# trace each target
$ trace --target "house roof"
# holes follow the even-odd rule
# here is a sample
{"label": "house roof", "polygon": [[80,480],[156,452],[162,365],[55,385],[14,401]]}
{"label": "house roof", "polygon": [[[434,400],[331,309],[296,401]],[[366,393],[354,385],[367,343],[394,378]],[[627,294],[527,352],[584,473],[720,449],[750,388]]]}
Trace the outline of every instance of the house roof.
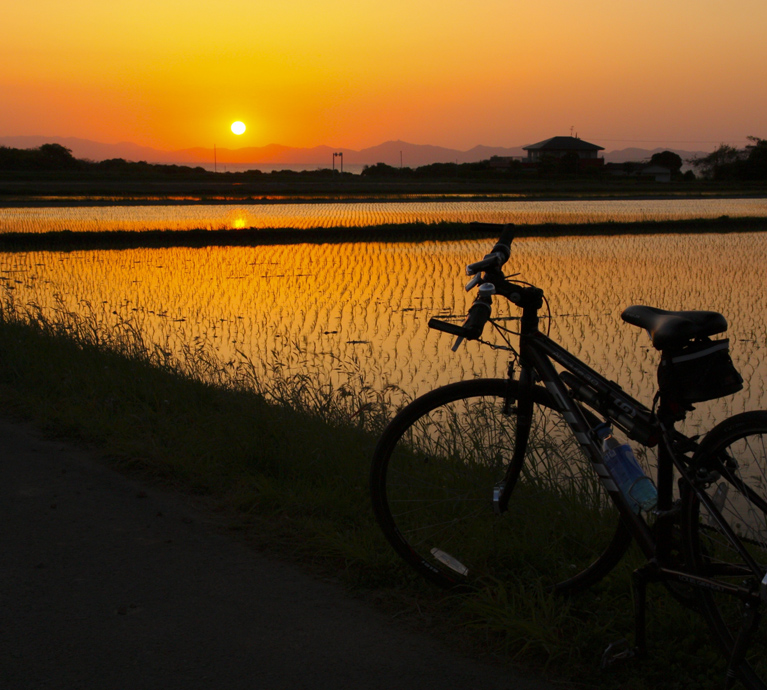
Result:
{"label": "house roof", "polygon": [[557,136],[522,148],[527,151],[533,150],[580,151],[596,151],[603,150],[605,148],[582,140],[576,137],[564,136]]}

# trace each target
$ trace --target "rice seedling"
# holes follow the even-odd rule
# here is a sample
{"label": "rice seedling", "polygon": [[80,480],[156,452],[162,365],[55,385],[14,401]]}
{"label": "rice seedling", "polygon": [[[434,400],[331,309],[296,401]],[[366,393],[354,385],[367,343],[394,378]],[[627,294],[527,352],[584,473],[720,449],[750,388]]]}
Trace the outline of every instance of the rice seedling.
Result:
{"label": "rice seedling", "polygon": [[111,205],[80,207],[40,207],[0,209],[0,233],[34,233],[62,231],[83,232],[143,231],[161,229],[176,231],[198,229],[213,230],[232,229],[370,227],[388,224],[492,222],[526,225],[557,224],[639,223],[697,218],[744,217],[767,217],[767,202],[757,198],[725,199],[699,198],[640,200],[632,199],[535,201],[525,200],[487,201],[391,201],[344,203],[297,203],[189,205]]}
{"label": "rice seedling", "polygon": [[[301,372],[283,368],[264,381],[259,363],[246,360],[236,366],[220,360],[207,341],[176,353],[146,341],[135,313],[104,323],[110,309],[92,304],[73,313],[61,297],[49,311],[31,302],[19,303],[15,290],[4,290],[0,303],[0,400],[55,433],[88,440],[121,466],[207,496],[251,539],[339,577],[359,591],[375,595],[392,613],[430,618],[434,632],[459,630],[461,649],[481,650],[545,669],[556,676],[588,678],[594,687],[615,687],[616,675],[601,676],[595,671],[603,644],[630,629],[630,616],[616,617],[615,612],[631,610],[628,601],[630,564],[595,592],[572,602],[552,598],[543,585],[553,547],[546,537],[562,510],[560,503],[587,487],[575,472],[571,488],[562,493],[553,477],[563,466],[554,459],[562,450],[544,436],[536,436],[535,455],[544,460],[531,465],[528,481],[538,487],[534,502],[543,513],[530,511],[527,526],[509,535],[507,567],[475,592],[444,597],[414,580],[385,545],[371,514],[366,489],[369,457],[378,431],[399,396],[398,390],[378,391],[365,384],[364,372],[350,371],[343,384],[315,386],[308,367]],[[676,647],[694,649],[699,658],[708,649],[684,613],[658,616],[661,639],[674,639]],[[494,423],[481,408],[473,419],[462,414],[453,419],[452,445],[464,448],[483,446]],[[633,676],[636,689],[650,688],[666,669],[662,655]],[[688,683],[697,666],[693,657],[677,676]],[[436,438],[428,428],[423,438]],[[695,686],[708,688],[708,678]]]}
{"label": "rice seedling", "polygon": [[[102,251],[37,251],[0,253],[0,282],[19,304],[35,303],[46,315],[58,309],[99,315],[106,332],[112,324],[138,328],[146,345],[204,365],[204,351],[213,351],[228,371],[266,380],[272,371],[312,374],[316,386],[340,384],[339,372],[353,368],[364,371],[368,386],[379,391],[392,385],[411,397],[442,383],[470,377],[504,375],[507,360],[502,353],[471,343],[453,354],[450,339],[429,331],[426,323],[431,316],[462,318],[468,308],[460,267],[485,250],[486,240],[425,241],[405,243],[294,244],[252,247],[148,248]],[[767,238],[762,232],[722,235],[684,235],[518,239],[513,246],[512,270],[545,289],[552,305],[551,332],[566,347],[646,402],[654,396],[657,356],[643,332],[624,324],[618,315],[629,304],[642,303],[669,309],[714,309],[727,316],[734,360],[750,384],[742,394],[699,406],[697,424],[709,426],[714,419],[746,409],[767,407],[764,388],[767,297],[762,267],[767,257]],[[221,376],[214,365],[209,375]]]}

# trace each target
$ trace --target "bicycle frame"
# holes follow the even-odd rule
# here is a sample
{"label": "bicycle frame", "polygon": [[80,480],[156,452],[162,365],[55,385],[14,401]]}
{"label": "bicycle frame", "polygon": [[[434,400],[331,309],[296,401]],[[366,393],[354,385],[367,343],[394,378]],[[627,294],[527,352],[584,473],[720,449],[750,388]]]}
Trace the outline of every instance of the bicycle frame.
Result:
{"label": "bicycle frame", "polygon": [[[521,309],[518,350],[507,343],[517,357],[510,366],[505,394],[500,392],[497,380],[486,381],[480,388],[452,388],[414,403],[403,412],[407,427],[456,394],[504,396],[503,413],[511,418],[515,436],[513,453],[502,481],[494,486],[493,503],[496,512],[505,513],[525,462],[538,405],[558,412],[573,435],[619,515],[620,522],[608,547],[581,573],[554,586],[555,591],[576,591],[601,579],[619,561],[633,537],[647,561],[633,572],[636,635],[634,648],[615,653],[616,644],[608,646],[602,664],[646,652],[645,609],[647,583],[661,581],[682,604],[702,609],[728,658],[727,687],[737,675],[750,687],[767,688],[753,673],[746,653],[761,618],[760,609],[767,601],[767,566],[759,564],[746,547],[756,545],[764,554],[764,539],[750,539],[747,519],[743,536],[738,535],[739,511],[732,528],[716,501],[732,487],[762,514],[767,513],[767,501],[749,486],[748,457],[741,468],[737,450],[724,450],[752,433],[764,437],[767,412],[743,413],[717,425],[700,443],[675,429],[691,407],[684,401],[708,399],[690,391],[677,391],[673,385],[663,386],[649,409],[552,340],[539,330],[539,312],[544,306],[543,290],[531,285],[515,283],[505,277],[501,269],[509,258],[514,228],[506,225],[491,252],[467,267],[467,290],[479,290],[462,326],[432,318],[428,326],[457,337],[453,350],[464,340],[480,340],[486,323],[492,320],[492,296],[502,296]],[[656,475],[657,501],[654,509],[643,513],[620,488],[605,463],[599,426],[602,418],[645,447],[658,447]],[[631,324],[651,324],[653,344],[675,345],[689,333],[693,343],[726,330],[726,320],[712,312],[690,312],[692,329],[660,329],[667,324],[654,317],[662,311],[646,307],[644,312],[629,314]],[[740,602],[741,606],[727,612],[740,617],[740,624],[725,624],[714,593]],[[377,461],[385,471],[392,447],[386,445]],[[412,546],[393,526],[399,552]],[[415,551],[414,565],[422,570],[433,567]],[[670,317],[686,317],[687,312],[662,312]],[[675,477],[679,477],[679,496],[675,498]],[[717,484],[714,496],[708,492],[722,478],[727,484]],[[454,584],[450,578],[442,578],[439,584]],[[756,482],[763,488],[763,474]],[[549,396],[542,395],[541,382]]]}
{"label": "bicycle frame", "polygon": [[[555,401],[629,530],[648,560],[643,576],[647,580],[670,580],[735,596],[748,602],[760,597],[767,600],[767,576],[752,557],[706,492],[702,490],[690,472],[690,462],[684,453],[694,451],[699,444],[674,429],[676,418],[660,399],[657,415],[630,396],[616,384],[603,377],[538,329],[538,312],[542,303],[542,291],[532,287],[521,288],[510,283],[493,281],[497,292],[522,308],[519,354],[520,368],[520,392],[517,401],[517,453],[524,453],[530,430],[532,411],[532,396],[524,393],[531,390],[537,379],[541,380]],[[742,558],[744,564],[762,583],[760,593],[672,568],[673,531],[679,509],[673,494],[675,468],[681,478],[681,491],[693,491]],[[631,506],[611,477],[603,461],[603,451],[584,414],[580,403],[584,403],[646,445],[658,445],[657,489],[658,493],[657,508],[653,511],[656,518],[652,528]],[[507,504],[512,487],[506,487],[499,497],[501,508]],[[566,373],[559,373],[553,363],[559,364]]]}

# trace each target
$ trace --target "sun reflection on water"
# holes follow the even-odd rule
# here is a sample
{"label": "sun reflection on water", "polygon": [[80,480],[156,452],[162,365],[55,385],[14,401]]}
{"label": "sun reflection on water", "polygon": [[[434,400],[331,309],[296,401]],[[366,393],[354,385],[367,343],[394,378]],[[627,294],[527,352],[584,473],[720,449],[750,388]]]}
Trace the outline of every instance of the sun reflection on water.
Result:
{"label": "sun reflection on water", "polygon": [[235,227],[272,228],[295,228],[299,229],[360,226],[365,227],[385,224],[453,222],[483,222],[528,224],[662,221],[692,218],[742,217],[767,217],[767,199],[665,199],[659,200],[467,201],[453,198],[441,201],[391,201],[344,203],[276,203],[129,205],[112,204],[86,207],[54,207],[0,208],[0,233],[14,232],[31,233],[68,230],[73,232],[126,230],[130,231],[207,229],[214,230],[233,228],[233,217],[242,218],[246,225]]}

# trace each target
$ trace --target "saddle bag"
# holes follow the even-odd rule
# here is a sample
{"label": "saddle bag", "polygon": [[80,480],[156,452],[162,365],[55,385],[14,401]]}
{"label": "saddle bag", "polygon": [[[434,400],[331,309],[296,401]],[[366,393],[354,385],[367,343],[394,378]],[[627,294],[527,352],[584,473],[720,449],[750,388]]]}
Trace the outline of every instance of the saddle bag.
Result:
{"label": "saddle bag", "polygon": [[729,340],[725,339],[714,341],[705,338],[686,343],[683,347],[663,351],[658,372],[658,380],[661,393],[684,405],[710,400],[732,394],[743,388],[743,379],[735,368],[729,354]]}

